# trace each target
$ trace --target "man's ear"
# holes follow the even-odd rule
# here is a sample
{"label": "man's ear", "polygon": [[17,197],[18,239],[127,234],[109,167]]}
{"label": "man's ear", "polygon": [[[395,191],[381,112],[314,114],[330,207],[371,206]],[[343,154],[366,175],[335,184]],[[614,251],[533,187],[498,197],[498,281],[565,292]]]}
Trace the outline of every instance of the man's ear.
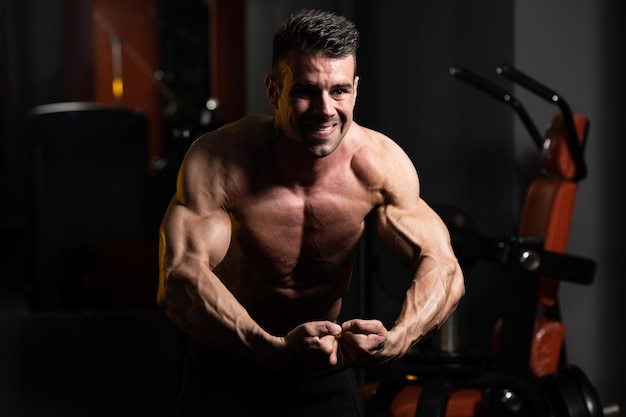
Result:
{"label": "man's ear", "polygon": [[270,74],[266,74],[265,79],[265,85],[267,98],[270,105],[276,110],[277,106],[279,95],[279,91],[275,81]]}

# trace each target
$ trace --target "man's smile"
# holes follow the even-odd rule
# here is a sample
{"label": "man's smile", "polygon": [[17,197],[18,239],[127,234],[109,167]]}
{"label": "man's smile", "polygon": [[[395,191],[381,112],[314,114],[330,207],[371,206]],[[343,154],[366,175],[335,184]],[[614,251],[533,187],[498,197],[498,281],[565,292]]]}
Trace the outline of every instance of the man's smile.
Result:
{"label": "man's smile", "polygon": [[313,134],[321,136],[328,136],[332,134],[335,130],[337,126],[337,124],[307,124],[308,128]]}

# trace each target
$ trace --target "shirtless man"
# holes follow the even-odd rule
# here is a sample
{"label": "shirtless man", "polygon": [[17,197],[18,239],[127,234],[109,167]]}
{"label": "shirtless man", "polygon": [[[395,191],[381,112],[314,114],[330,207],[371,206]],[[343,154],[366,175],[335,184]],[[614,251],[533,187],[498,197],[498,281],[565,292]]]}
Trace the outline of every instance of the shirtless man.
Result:
{"label": "shirtless man", "polygon": [[[249,116],[199,138],[190,148],[180,170],[176,193],[164,218],[161,230],[159,304],[191,341],[180,400],[180,415],[214,415],[357,416],[361,413],[356,382],[348,376],[351,367],[371,367],[399,359],[424,336],[436,329],[452,314],[464,292],[463,276],[450,245],[449,233],[436,213],[420,198],[418,177],[411,161],[396,143],[382,134],[358,125],[352,118],[357,95],[356,54],[359,33],[345,18],[321,11],[304,10],[291,16],[275,33],[272,74],[265,77],[267,97],[274,110],[273,117]],[[379,320],[359,318],[337,323],[344,294],[349,286],[358,243],[364,231],[365,217],[374,210],[381,238],[395,254],[414,270],[414,278],[393,328],[387,330]]]}

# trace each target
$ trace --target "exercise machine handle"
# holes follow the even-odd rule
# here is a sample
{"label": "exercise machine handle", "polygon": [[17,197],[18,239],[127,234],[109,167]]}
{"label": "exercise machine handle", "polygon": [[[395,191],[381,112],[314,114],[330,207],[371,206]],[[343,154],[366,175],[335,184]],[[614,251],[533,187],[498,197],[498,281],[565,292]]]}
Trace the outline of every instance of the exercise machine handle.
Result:
{"label": "exercise machine handle", "polygon": [[457,65],[450,68],[450,74],[453,76],[463,80],[498,100],[510,105],[514,109],[525,126],[538,150],[542,150],[544,139],[537,127],[533,122],[525,108],[519,100],[509,92],[492,83],[484,78],[471,71],[466,68]]}
{"label": "exercise machine handle", "polygon": [[[563,116],[567,134],[566,142],[571,156],[576,168],[575,180],[580,180],[586,177],[587,173],[587,167],[583,155],[583,151],[586,138],[579,138],[576,132],[574,124],[573,114],[569,105],[561,95],[545,86],[507,63],[504,63],[496,68],[496,73],[504,76],[529,90],[545,100],[558,106]],[[578,140],[582,139],[582,143]]]}

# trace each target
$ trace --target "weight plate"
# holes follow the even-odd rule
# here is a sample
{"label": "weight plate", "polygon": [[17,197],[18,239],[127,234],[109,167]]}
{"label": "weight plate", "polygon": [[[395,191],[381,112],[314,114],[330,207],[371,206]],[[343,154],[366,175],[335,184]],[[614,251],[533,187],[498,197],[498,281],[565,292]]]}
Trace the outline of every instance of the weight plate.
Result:
{"label": "weight plate", "polygon": [[597,391],[583,371],[577,365],[571,365],[568,370],[571,377],[577,385],[581,393],[582,398],[591,417],[604,417],[603,406]]}
{"label": "weight plate", "polygon": [[569,372],[560,371],[555,373],[547,375],[542,379],[542,389],[546,398],[555,417],[591,417],[588,411],[577,384]]}

